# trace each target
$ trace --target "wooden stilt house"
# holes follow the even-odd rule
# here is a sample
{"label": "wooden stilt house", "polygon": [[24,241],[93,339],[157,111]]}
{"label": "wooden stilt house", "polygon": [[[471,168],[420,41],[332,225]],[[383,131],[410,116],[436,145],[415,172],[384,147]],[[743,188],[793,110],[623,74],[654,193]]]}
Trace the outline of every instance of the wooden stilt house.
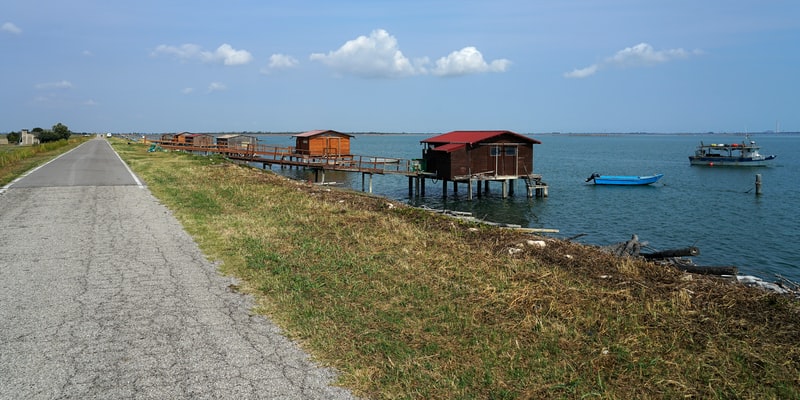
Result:
{"label": "wooden stilt house", "polygon": [[166,144],[170,144],[173,142],[174,142],[175,135],[170,133],[167,133],[160,135],[160,140],[161,142]]}
{"label": "wooden stilt house", "polygon": [[512,179],[533,175],[533,145],[542,143],[535,139],[505,130],[493,131],[454,131],[420,141],[426,146],[423,150],[424,172],[434,173],[437,179],[452,181],[462,181],[472,179]]}
{"label": "wooden stilt house", "polygon": [[258,138],[254,136],[235,134],[227,134],[225,135],[221,135],[216,138],[217,147],[221,149],[242,150],[254,150],[258,142]]}
{"label": "wooden stilt house", "polygon": [[296,138],[295,153],[306,156],[319,157],[331,157],[350,156],[350,139],[354,136],[348,134],[330,130],[314,130],[292,136]]}

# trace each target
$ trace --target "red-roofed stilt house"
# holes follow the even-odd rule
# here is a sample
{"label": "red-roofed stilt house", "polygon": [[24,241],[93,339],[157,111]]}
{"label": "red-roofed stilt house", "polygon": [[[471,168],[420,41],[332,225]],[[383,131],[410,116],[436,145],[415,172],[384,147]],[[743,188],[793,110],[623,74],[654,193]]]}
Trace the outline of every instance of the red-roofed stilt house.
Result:
{"label": "red-roofed stilt house", "polygon": [[[472,185],[473,181],[484,182],[484,191],[488,190],[489,181],[498,181],[503,183],[503,197],[513,193],[513,184],[516,179],[524,179],[527,184],[529,198],[533,196],[534,190],[539,195],[546,196],[546,185],[541,182],[541,176],[534,173],[533,162],[534,156],[533,145],[542,143],[535,139],[506,130],[494,130],[490,131],[454,131],[420,141],[426,146],[423,150],[423,168],[425,172],[444,182],[443,192],[446,196],[446,181],[452,181],[456,191],[458,182],[466,182],[469,187],[469,196],[472,197]],[[482,193],[479,186],[478,194]]]}

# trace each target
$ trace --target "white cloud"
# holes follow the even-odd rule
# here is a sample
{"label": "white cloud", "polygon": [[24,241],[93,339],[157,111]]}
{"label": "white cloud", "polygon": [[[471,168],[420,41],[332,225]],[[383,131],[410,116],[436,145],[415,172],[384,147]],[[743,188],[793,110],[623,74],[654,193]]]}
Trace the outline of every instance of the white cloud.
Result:
{"label": "white cloud", "polygon": [[93,53],[92,52],[88,50],[84,50],[81,54],[85,56],[93,56]]}
{"label": "white cloud", "polygon": [[213,92],[222,91],[227,90],[227,86],[222,83],[217,82],[213,82],[209,85],[208,90],[209,93]]}
{"label": "white cloud", "polygon": [[470,46],[454,52],[450,53],[447,57],[443,57],[436,61],[436,65],[432,72],[434,75],[443,76],[456,76],[476,73],[493,72],[504,72],[510,64],[509,60],[503,59],[495,60],[490,63],[485,61],[480,51],[475,48]]}
{"label": "white cloud", "polygon": [[223,44],[213,53],[209,53],[208,56],[211,60],[216,61],[222,60],[225,65],[233,66],[234,65],[242,65],[247,64],[254,58],[247,50],[236,50],[227,44]]}
{"label": "white cloud", "polygon": [[482,54],[474,47],[466,47],[438,60],[432,70],[428,68],[430,62],[428,57],[422,57],[412,61],[401,52],[396,38],[383,29],[376,29],[368,36],[360,36],[355,39],[348,41],[338,49],[327,53],[314,53],[309,56],[311,60],[322,62],[339,73],[371,78],[399,78],[418,75],[431,74],[439,76],[456,76],[470,74],[490,72],[502,72],[506,71],[511,62],[505,59],[494,60],[488,63],[484,60]]}
{"label": "white cloud", "polygon": [[607,59],[606,62],[617,66],[642,66],[653,65],[670,61],[676,59],[688,58],[689,53],[682,48],[676,49],[670,49],[658,51],[654,50],[652,46],[646,43],[642,43],[629,47],[619,51],[613,56]]}
{"label": "white cloud", "polygon": [[273,54],[270,58],[269,68],[290,68],[295,66],[299,63],[297,59],[288,55],[278,54]]}
{"label": "white cloud", "polygon": [[412,65],[409,59],[405,57],[398,47],[396,39],[383,29],[377,29],[372,32],[369,37],[364,36],[348,41],[338,49],[327,54],[319,53],[310,54],[310,60],[320,61],[341,73],[373,78],[394,78],[410,76],[425,71]]}
{"label": "white cloud", "polygon": [[612,56],[599,63],[594,64],[584,68],[574,70],[563,75],[567,78],[584,78],[595,74],[598,70],[608,67],[621,67],[619,68],[649,66],[664,63],[678,59],[683,59],[687,58],[691,55],[697,55],[702,54],[702,51],[696,50],[689,52],[681,48],[676,49],[656,50],[649,44],[645,43],[641,43],[636,45],[619,51]]}
{"label": "white cloud", "polygon": [[0,26],[0,30],[14,34],[21,34],[22,30],[14,24],[10,22],[5,22]]}
{"label": "white cloud", "polygon": [[288,69],[293,68],[299,64],[299,61],[295,58],[291,56],[282,54],[274,54],[270,56],[270,61],[268,65],[259,71],[263,74],[268,74],[275,70]]}
{"label": "white cloud", "polygon": [[564,74],[565,77],[570,78],[584,78],[592,75],[597,72],[598,68],[597,64],[585,68],[579,69],[575,69],[572,71]]}
{"label": "white cloud", "polygon": [[69,89],[73,88],[73,84],[71,82],[64,80],[57,82],[53,82],[39,83],[34,86],[37,89],[45,90],[50,89]]}
{"label": "white cloud", "polygon": [[188,87],[181,90],[181,93],[186,94],[191,94],[194,90],[194,88]]}
{"label": "white cloud", "polygon": [[180,46],[175,46],[161,45],[157,46],[153,53],[154,56],[161,55],[173,56],[182,60],[191,60],[196,59],[202,62],[215,63],[222,63],[229,66],[242,65],[247,64],[253,60],[252,54],[245,50],[237,50],[228,44],[222,44],[214,52],[205,50],[200,46],[195,44],[184,44]]}
{"label": "white cloud", "polygon": [[91,99],[87,100],[82,103],[87,106],[95,106],[99,104],[95,101]]}

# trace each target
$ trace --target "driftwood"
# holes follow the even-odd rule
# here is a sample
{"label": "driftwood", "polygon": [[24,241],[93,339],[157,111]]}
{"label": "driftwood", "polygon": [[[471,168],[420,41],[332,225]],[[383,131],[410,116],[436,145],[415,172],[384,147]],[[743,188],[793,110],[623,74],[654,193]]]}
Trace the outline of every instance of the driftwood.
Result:
{"label": "driftwood", "polygon": [[631,256],[636,257],[640,257],[640,250],[643,246],[647,246],[647,242],[639,242],[638,237],[635,233],[630,240],[613,245],[607,246],[601,248],[602,250],[615,255],[619,257],[629,257]]}
{"label": "driftwood", "polygon": [[709,275],[736,275],[738,271],[737,267],[733,266],[698,266],[691,261],[681,257],[686,257],[695,256],[700,254],[699,248],[692,246],[684,248],[673,249],[649,253],[640,253],[641,249],[647,246],[647,242],[639,242],[638,236],[635,233],[630,240],[601,248],[602,250],[620,257],[639,257],[664,264],[670,265],[682,271],[690,273]]}
{"label": "driftwood", "polygon": [[692,264],[683,264],[676,267],[685,272],[697,274],[714,275],[731,275],[735,276],[738,272],[738,268],[735,266],[699,266]]}
{"label": "driftwood", "polygon": [[642,257],[649,260],[658,259],[663,259],[677,257],[695,256],[700,254],[699,248],[692,246],[691,247],[675,249],[661,251],[650,253],[645,253],[641,254]]}

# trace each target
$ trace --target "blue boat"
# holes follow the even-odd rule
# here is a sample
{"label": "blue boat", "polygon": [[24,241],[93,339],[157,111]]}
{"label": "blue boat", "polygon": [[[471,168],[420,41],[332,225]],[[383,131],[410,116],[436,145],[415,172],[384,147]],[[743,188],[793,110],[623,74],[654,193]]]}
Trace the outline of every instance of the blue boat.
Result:
{"label": "blue boat", "polygon": [[654,183],[663,177],[663,174],[656,174],[648,176],[610,175],[602,175],[595,173],[585,180],[589,182],[593,181],[597,185],[646,185]]}

